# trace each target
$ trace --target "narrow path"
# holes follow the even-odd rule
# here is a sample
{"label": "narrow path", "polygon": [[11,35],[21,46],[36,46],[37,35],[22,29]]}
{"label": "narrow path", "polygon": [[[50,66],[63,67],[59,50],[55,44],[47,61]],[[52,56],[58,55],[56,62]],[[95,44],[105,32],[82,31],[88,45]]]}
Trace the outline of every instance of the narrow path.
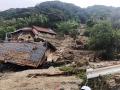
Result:
{"label": "narrow path", "polygon": [[105,68],[92,69],[87,69],[87,77],[88,79],[98,77],[99,76],[111,74],[118,73],[120,72],[120,65],[113,65],[115,66],[103,67]]}

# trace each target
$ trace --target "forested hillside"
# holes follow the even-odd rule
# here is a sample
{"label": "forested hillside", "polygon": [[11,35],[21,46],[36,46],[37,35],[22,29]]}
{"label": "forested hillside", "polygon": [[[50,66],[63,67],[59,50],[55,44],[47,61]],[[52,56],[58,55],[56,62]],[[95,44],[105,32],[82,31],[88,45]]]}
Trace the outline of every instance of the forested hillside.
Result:
{"label": "forested hillside", "polygon": [[[0,38],[4,38],[6,32],[13,31],[22,27],[30,26],[34,25],[46,27],[52,28],[58,32],[62,33],[63,34],[69,34],[69,30],[72,32],[79,27],[80,23],[84,24],[89,23],[87,24],[95,23],[102,20],[106,20],[112,22],[113,27],[117,29],[119,29],[120,27],[119,23],[120,21],[120,8],[109,7],[105,6],[93,6],[86,8],[81,8],[73,4],[60,2],[61,1],[49,1],[38,4],[34,7],[25,8],[19,9],[21,8],[12,9],[14,8],[4,11],[0,12]],[[67,31],[65,27],[69,27],[67,29]]]}
{"label": "forested hillside", "polygon": [[49,19],[53,21],[65,20],[72,19],[86,19],[86,14],[84,10],[84,9],[81,8],[72,4],[60,2],[58,1],[46,1],[48,2],[44,2],[39,4],[34,7],[19,9],[20,8],[16,9],[10,9],[6,11],[4,11],[0,13],[0,17],[4,18],[4,19],[19,18],[27,17],[32,15],[33,14],[43,14],[47,16],[48,16]]}

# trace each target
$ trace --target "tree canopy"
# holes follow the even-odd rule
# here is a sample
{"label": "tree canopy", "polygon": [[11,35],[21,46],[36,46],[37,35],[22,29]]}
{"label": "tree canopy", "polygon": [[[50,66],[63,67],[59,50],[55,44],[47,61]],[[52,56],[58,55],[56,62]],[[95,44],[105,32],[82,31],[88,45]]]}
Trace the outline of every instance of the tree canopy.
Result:
{"label": "tree canopy", "polygon": [[99,22],[101,23],[96,23],[98,24],[94,25],[90,32],[90,40],[89,45],[90,49],[92,49],[98,51],[103,51],[107,56],[108,59],[110,55],[111,58],[113,56],[115,52],[119,51],[120,43],[119,45],[120,39],[120,32],[119,30],[117,31],[113,29],[111,24],[108,22]]}
{"label": "tree canopy", "polygon": [[[99,23],[99,22],[104,20],[108,21],[112,23],[112,28],[116,29],[120,29],[120,25],[119,24],[120,20],[120,16],[119,11],[120,13],[120,8],[110,7],[99,5],[92,6],[87,8],[81,8],[73,4],[61,2],[59,1],[48,1],[39,4],[33,7],[25,8],[15,8],[17,9],[12,8],[8,10],[0,12],[0,28],[7,27],[13,27],[16,29],[20,29],[18,28],[25,27],[35,25],[39,26],[48,27],[53,29],[59,32],[63,32],[63,34],[65,34],[69,32],[71,30],[76,29],[72,26],[75,24],[75,26],[79,26],[80,23],[90,25],[88,26],[93,27],[95,23]],[[69,28],[69,30],[66,29]]]}

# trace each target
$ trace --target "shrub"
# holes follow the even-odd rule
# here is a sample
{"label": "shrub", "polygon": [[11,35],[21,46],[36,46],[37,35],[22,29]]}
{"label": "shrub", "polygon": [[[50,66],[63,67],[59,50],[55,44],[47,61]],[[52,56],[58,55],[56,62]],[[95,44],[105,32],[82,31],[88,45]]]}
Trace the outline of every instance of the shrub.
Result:
{"label": "shrub", "polygon": [[114,52],[118,51],[118,50],[120,46],[120,44],[116,44],[120,42],[120,34],[118,34],[118,31],[113,30],[111,24],[108,22],[102,22],[100,23],[99,23],[93,26],[93,27],[90,33],[90,37],[89,48],[94,50],[97,51],[101,51],[106,52],[103,54],[107,56],[106,57],[110,59],[114,56]]}

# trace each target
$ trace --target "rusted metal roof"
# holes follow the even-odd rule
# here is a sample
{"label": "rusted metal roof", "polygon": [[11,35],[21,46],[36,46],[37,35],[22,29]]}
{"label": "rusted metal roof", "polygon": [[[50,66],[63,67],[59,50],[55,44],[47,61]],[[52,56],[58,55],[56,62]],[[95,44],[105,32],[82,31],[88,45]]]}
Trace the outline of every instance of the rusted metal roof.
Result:
{"label": "rusted metal roof", "polygon": [[36,29],[32,29],[32,32],[36,35],[38,35],[39,34],[37,30]]}
{"label": "rusted metal roof", "polygon": [[28,66],[37,67],[42,64],[45,60],[44,61],[44,56],[47,49],[44,45],[43,47],[43,44],[39,43],[24,43],[26,42],[22,43],[12,43],[8,42],[10,43],[6,42],[8,43],[0,43],[0,61],[2,61],[16,64],[24,66]]}
{"label": "rusted metal roof", "polygon": [[39,27],[37,26],[33,26],[33,28],[37,30],[39,32],[47,33],[55,35],[57,34],[52,30],[53,29]]}
{"label": "rusted metal roof", "polygon": [[33,28],[27,27],[22,28],[8,34],[14,34],[18,33],[22,31],[25,32],[29,32],[27,31],[31,32],[36,35],[37,33],[38,35],[38,32],[48,33],[53,35],[57,35],[56,34],[52,29],[46,28],[35,26],[31,27]]}

